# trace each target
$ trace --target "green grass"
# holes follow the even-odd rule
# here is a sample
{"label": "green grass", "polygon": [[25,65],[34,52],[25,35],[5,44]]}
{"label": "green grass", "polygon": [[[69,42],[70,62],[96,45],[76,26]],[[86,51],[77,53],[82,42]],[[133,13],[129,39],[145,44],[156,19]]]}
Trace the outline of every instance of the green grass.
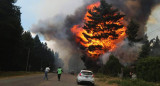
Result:
{"label": "green grass", "polygon": [[123,80],[112,80],[107,83],[109,84],[113,84],[114,83],[119,85],[117,86],[160,86],[160,84],[153,83],[151,82],[147,82],[142,80],[136,79],[138,80],[125,79],[121,79]]}
{"label": "green grass", "polygon": [[95,77],[98,78],[110,78],[110,76],[105,75],[101,73],[99,73],[95,74]]}
{"label": "green grass", "polygon": [[13,71],[15,72],[9,71],[11,72],[0,72],[0,78],[10,77],[17,76],[27,75],[36,74],[41,74],[43,72],[32,72],[18,71]]}
{"label": "green grass", "polygon": [[106,82],[107,80],[107,78],[101,78],[97,81]]}
{"label": "green grass", "polygon": [[110,76],[99,73],[97,73],[96,75],[95,73],[95,78],[97,78],[97,81],[104,82],[114,79],[118,80],[117,79],[119,78],[114,77],[110,77]]}

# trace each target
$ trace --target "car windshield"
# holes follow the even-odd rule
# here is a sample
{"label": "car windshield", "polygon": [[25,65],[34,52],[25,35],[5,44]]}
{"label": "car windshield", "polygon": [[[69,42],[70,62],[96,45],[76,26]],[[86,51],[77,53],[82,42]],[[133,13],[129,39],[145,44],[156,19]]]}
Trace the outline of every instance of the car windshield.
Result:
{"label": "car windshield", "polygon": [[82,74],[87,75],[92,75],[92,72],[82,72]]}

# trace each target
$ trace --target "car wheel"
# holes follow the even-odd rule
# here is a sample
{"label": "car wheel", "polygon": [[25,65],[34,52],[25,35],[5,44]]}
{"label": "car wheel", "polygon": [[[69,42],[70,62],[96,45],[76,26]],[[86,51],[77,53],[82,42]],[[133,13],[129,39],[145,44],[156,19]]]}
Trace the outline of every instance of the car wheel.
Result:
{"label": "car wheel", "polygon": [[94,83],[90,83],[90,86],[95,86],[95,84]]}
{"label": "car wheel", "polygon": [[79,83],[77,79],[77,83],[79,86],[80,83],[80,81]]}
{"label": "car wheel", "polygon": [[77,84],[80,85],[80,82],[77,81]]}

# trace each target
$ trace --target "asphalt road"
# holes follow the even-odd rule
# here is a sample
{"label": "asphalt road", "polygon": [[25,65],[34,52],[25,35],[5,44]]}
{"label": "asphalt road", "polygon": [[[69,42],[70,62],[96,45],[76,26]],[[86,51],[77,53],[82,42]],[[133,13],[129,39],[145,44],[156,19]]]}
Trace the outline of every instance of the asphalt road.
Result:
{"label": "asphalt road", "polygon": [[19,76],[15,77],[5,78],[0,79],[0,86],[79,86],[81,85],[77,85],[76,80],[76,76],[75,76],[68,74],[62,74],[61,79],[61,81],[58,81],[57,78],[57,74],[51,73],[48,75],[49,79],[50,80],[43,80],[44,75],[42,74],[35,75]]}

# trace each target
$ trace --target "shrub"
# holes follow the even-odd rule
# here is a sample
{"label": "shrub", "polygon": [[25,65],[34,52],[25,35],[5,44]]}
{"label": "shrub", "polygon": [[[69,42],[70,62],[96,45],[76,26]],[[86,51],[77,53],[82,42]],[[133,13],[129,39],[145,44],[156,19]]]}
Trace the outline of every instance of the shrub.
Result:
{"label": "shrub", "polygon": [[147,58],[141,59],[137,62],[136,67],[136,69],[137,77],[143,79],[147,81],[151,81],[155,82],[160,81],[160,58],[158,57],[149,57]]}
{"label": "shrub", "polygon": [[119,72],[120,74],[122,66],[119,61],[115,56],[111,55],[109,58],[109,60],[100,70],[103,74],[107,74],[111,76],[117,76]]}
{"label": "shrub", "polygon": [[113,80],[108,82],[109,84],[113,84],[114,83],[118,84],[118,86],[157,86],[153,83],[148,82],[141,80],[133,80],[129,79],[126,79],[122,80]]}
{"label": "shrub", "polygon": [[128,67],[124,67],[123,70],[123,77],[127,78],[131,76],[130,75],[131,69]]}

